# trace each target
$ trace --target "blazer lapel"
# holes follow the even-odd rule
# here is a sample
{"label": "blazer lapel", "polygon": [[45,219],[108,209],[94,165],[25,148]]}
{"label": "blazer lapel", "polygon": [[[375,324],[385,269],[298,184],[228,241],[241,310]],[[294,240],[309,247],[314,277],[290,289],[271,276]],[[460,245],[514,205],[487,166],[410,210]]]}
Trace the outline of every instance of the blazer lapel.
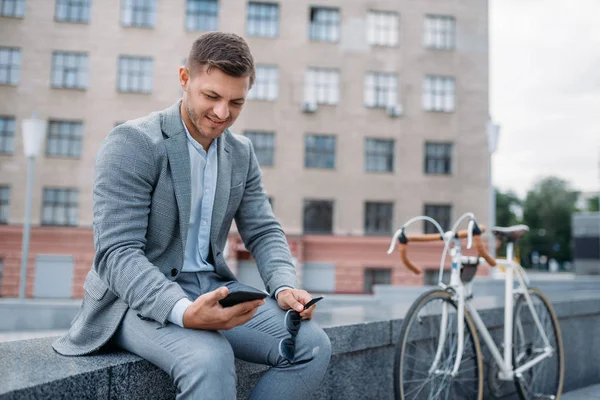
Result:
{"label": "blazer lapel", "polygon": [[213,208],[211,227],[211,242],[216,243],[219,231],[224,218],[229,200],[231,181],[232,168],[231,159],[231,152],[226,140],[227,130],[216,140],[217,148],[218,165],[217,184]]}
{"label": "blazer lapel", "polygon": [[182,238],[183,246],[185,250],[190,216],[191,202],[191,185],[190,162],[185,131],[181,119],[180,108],[181,100],[177,104],[167,109],[163,116],[162,127],[163,131],[168,137],[164,142],[167,152],[168,161],[171,168],[171,173],[179,214],[180,233]]}

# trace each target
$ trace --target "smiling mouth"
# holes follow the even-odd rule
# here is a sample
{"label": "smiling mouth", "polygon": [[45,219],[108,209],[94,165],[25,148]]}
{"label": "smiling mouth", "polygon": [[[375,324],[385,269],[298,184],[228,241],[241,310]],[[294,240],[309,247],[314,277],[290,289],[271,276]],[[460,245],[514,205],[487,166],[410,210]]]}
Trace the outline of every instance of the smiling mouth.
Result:
{"label": "smiling mouth", "polygon": [[216,126],[221,126],[227,121],[216,121],[208,117],[206,117],[210,122],[212,124]]}

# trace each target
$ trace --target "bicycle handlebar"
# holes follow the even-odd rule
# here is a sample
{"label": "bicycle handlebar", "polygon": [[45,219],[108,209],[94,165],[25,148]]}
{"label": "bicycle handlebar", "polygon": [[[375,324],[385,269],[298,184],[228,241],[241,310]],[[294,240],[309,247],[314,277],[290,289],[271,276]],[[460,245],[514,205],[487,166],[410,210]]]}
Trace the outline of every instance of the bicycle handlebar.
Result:
{"label": "bicycle handlebar", "polygon": [[[423,274],[423,270],[412,262],[408,257],[407,252],[407,246],[409,242],[422,242],[443,241],[444,239],[442,235],[438,234],[426,234],[406,236],[402,230],[398,239],[400,256],[403,263],[409,270],[417,275]],[[481,239],[481,234],[486,231],[484,226],[478,227],[475,223],[475,228],[473,232],[473,242],[480,256],[483,257],[490,266],[496,266],[496,261],[488,252],[485,245]],[[469,230],[462,230],[455,233],[455,238],[464,239],[469,237]]]}

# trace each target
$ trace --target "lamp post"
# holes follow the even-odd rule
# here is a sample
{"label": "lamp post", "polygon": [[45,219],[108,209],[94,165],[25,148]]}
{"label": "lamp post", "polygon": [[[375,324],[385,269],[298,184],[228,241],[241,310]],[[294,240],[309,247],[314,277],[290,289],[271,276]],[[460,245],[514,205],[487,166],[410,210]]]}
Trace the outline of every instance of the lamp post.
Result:
{"label": "lamp post", "polygon": [[488,162],[489,166],[488,171],[489,199],[489,215],[488,226],[489,248],[489,252],[492,257],[496,257],[496,250],[495,239],[491,231],[496,222],[496,196],[492,176],[492,157],[494,152],[496,151],[500,128],[500,126],[492,122],[491,118],[489,118],[486,124],[486,133],[488,145],[488,154],[489,152]]}
{"label": "lamp post", "polygon": [[22,121],[22,128],[24,148],[24,153],[28,160],[28,168],[26,188],[26,206],[23,235],[19,298],[24,299],[25,295],[27,276],[27,269],[31,218],[32,198],[35,164],[36,158],[39,154],[41,146],[46,130],[46,122],[37,118],[35,112],[31,119],[26,119]]}

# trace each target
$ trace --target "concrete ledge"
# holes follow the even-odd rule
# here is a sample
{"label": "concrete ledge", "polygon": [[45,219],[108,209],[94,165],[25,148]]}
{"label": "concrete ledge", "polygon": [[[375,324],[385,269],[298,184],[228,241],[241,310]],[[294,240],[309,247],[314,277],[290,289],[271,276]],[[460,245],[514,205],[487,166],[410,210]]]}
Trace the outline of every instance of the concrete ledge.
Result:
{"label": "concrete ledge", "polygon": [[[174,399],[175,388],[167,375],[146,361],[126,352],[114,352],[85,357],[64,357],[55,353],[50,345],[54,338],[0,343],[0,399],[49,399],[62,398],[93,399]],[[357,308],[325,310],[316,314],[316,319],[330,337],[333,347],[333,357],[325,379],[315,399],[393,399],[392,373],[395,343],[402,323],[402,317],[407,307],[403,305],[384,308]],[[565,392],[600,383],[600,310],[600,296],[589,298],[572,294],[551,297],[560,320],[564,338],[566,371]],[[268,367],[239,361],[236,365],[238,376],[238,395],[240,399],[246,399],[251,389]],[[499,299],[476,299],[481,315],[495,337],[500,338],[504,311],[498,307]],[[505,400],[515,398],[514,387],[507,383]],[[486,375],[491,367],[486,364]],[[487,387],[485,398],[490,394]]]}
{"label": "concrete ledge", "polygon": [[36,330],[56,330],[68,328],[71,322],[79,310],[81,304],[81,300],[65,300],[29,299],[23,300],[6,298],[0,300],[0,332]]}

